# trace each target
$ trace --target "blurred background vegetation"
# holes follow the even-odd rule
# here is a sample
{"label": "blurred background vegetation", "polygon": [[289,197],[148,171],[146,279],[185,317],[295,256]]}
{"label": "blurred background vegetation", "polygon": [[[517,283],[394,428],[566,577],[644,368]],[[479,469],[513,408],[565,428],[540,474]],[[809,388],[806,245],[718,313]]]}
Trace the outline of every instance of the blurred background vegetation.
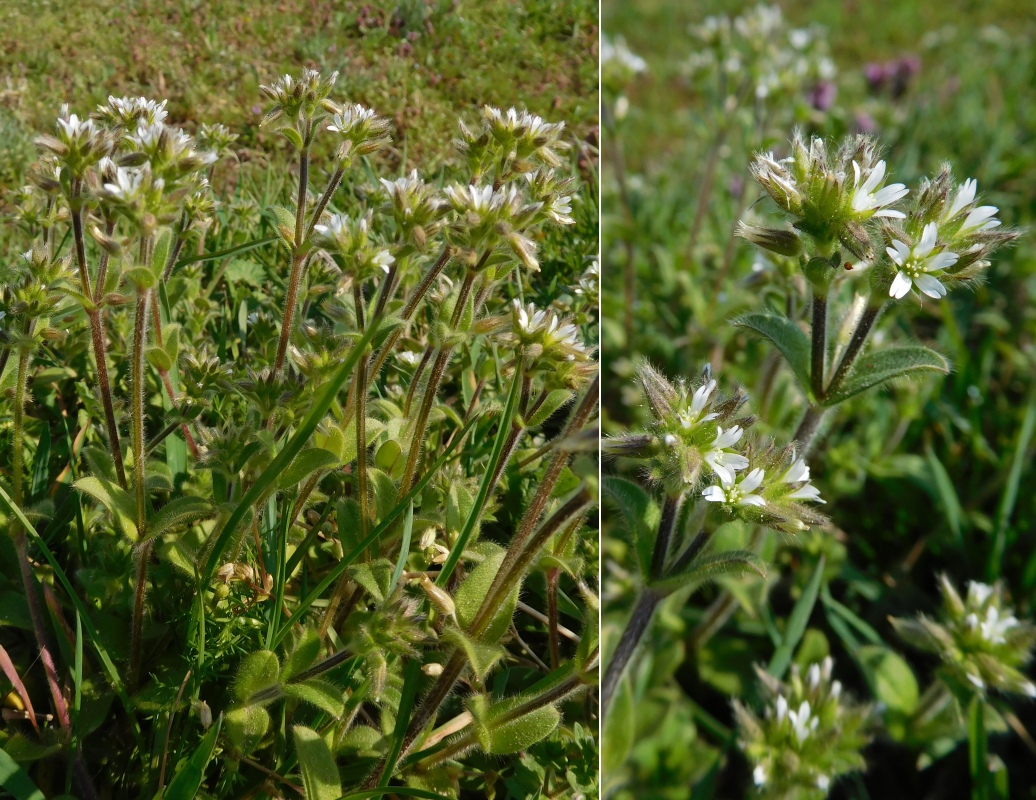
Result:
{"label": "blurred background vegetation", "polygon": [[[797,657],[804,663],[831,652],[841,679],[856,696],[884,701],[887,732],[866,752],[873,769],[834,787],[832,798],[954,798],[968,795],[968,753],[955,733],[920,729],[915,700],[930,682],[937,662],[897,642],[886,617],[936,612],[939,601],[935,575],[946,571],[954,581],[1003,579],[1021,618],[1036,614],[1036,470],[1032,466],[1036,420],[1036,308],[1036,243],[1030,230],[1014,248],[997,253],[983,285],[940,301],[905,302],[882,322],[880,335],[894,339],[908,331],[952,360],[953,373],[861,397],[837,412],[810,462],[834,525],[830,530],[791,539],[768,534],[759,545],[772,566],[767,580],[721,583],[685,602],[685,595],[671,599],[654,628],[653,651],[635,673],[637,744],[619,741],[606,757],[617,767],[604,783],[625,798],[741,797],[752,783],[745,761],[725,745],[732,722],[730,697],[754,698],[753,664],[768,661],[815,562],[826,554],[825,582]],[[959,181],[974,176],[985,202],[998,206],[1005,225],[1032,227],[1036,203],[1036,66],[1033,56],[1036,5],[1021,2],[869,3],[829,0],[780,3],[789,29],[825,26],[818,43],[837,70],[831,78],[806,81],[789,94],[733,102],[741,84],[758,78],[733,71],[725,78],[703,65],[703,44],[693,31],[710,14],[738,15],[754,3],[604,0],[602,26],[605,37],[622,37],[648,68],[622,89],[629,110],[603,132],[603,347],[605,432],[636,428],[647,416],[631,376],[637,359],[646,358],[672,377],[690,377],[710,362],[722,388],[744,385],[765,433],[788,439],[803,409],[789,373],[758,342],[727,323],[732,317],[783,299],[780,269],[731,235],[736,220],[751,213],[760,193],[747,174],[750,152],[772,149],[784,157],[793,127],[828,137],[870,131],[884,143],[893,180],[911,187],[949,160]],[[1012,797],[1036,797],[1032,742],[1036,713],[1032,703],[1013,703],[990,746],[1009,768]],[[605,630],[619,631],[634,596],[623,535],[605,517]],[[864,644],[893,654],[895,696],[857,649]],[[749,531],[727,525],[716,547],[743,546]]]}

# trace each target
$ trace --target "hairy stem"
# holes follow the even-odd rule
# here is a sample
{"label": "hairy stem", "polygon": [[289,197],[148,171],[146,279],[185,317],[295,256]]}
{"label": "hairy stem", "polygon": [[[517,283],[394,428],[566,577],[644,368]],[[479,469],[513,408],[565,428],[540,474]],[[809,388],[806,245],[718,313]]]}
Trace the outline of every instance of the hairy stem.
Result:
{"label": "hairy stem", "polygon": [[[357,466],[357,499],[359,507],[361,538],[367,538],[369,526],[369,508],[367,467],[366,416],[367,383],[366,374],[368,356],[364,355],[357,364],[357,374],[354,382],[355,394],[355,415]],[[357,325],[360,332],[364,329],[364,311],[362,291],[358,282],[354,280],[353,291]]]}
{"label": "hairy stem", "polygon": [[794,434],[791,438],[798,443],[800,448],[799,455],[805,457],[810,453],[821,424],[828,409],[811,404],[807,409]]}
{"label": "hairy stem", "polygon": [[873,296],[858,321],[851,338],[841,358],[827,389],[828,394],[836,392],[841,386],[850,371],[886,304],[882,297],[876,300]]}
{"label": "hairy stem", "polygon": [[[138,291],[136,308],[131,369],[131,382],[132,444],[134,459],[134,485],[136,504],[136,522],[139,541],[146,542],[147,528],[147,510],[144,396],[145,392],[145,359],[150,291]],[[145,602],[148,560],[150,553],[150,543],[144,543],[137,550],[137,569],[131,635],[131,657],[128,682],[131,691],[135,691],[138,685],[141,654],[141,639]]]}
{"label": "hairy stem", "polygon": [[683,498],[683,492],[675,497],[667,496],[664,502],[652,556],[651,573],[654,578],[661,578],[665,573],[665,565],[668,557],[672,536]]}
{"label": "hairy stem", "polygon": [[612,701],[620,681],[650,625],[655,611],[663,596],[646,589],[641,592],[634,606],[629,620],[607,666],[602,684],[601,707],[602,721],[606,719]]}

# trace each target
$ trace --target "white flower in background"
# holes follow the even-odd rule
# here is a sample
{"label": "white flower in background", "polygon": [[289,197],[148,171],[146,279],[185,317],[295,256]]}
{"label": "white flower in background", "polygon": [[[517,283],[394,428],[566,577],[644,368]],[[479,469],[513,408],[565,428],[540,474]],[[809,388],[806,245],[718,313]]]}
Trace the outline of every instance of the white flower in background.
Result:
{"label": "white flower in background", "polygon": [[412,351],[402,351],[397,354],[397,359],[408,366],[415,367],[419,364],[422,359],[422,354]]}
{"label": "white flower in background", "polygon": [[571,215],[572,209],[572,196],[557,196],[550,201],[545,212],[547,216],[559,225],[569,225],[574,224],[575,220]]}
{"label": "white flower in background", "polygon": [[912,247],[898,240],[893,240],[893,246],[886,249],[887,253],[899,269],[890,289],[890,296],[897,299],[902,298],[915,286],[926,295],[937,299],[946,295],[946,287],[933,275],[956,263],[958,259],[957,254],[946,251],[933,254],[938,234],[936,223],[932,222],[926,225],[923,231],[921,240]]}
{"label": "white flower in background", "polygon": [[591,264],[579,279],[578,285],[574,289],[575,294],[583,296],[595,303],[599,292],[600,262],[596,257]]}
{"label": "white flower in background", "polygon": [[784,483],[793,484],[804,482],[804,484],[788,495],[783,495],[787,499],[796,499],[822,503],[826,503],[820,496],[819,490],[810,483],[810,471],[803,459],[797,458],[779,480]]}
{"label": "white flower in background", "polygon": [[357,104],[351,104],[343,107],[340,112],[333,115],[332,122],[328,126],[327,130],[345,135],[352,133],[362,126],[366,125],[378,118],[375,111]]}
{"label": "white flower in background", "polygon": [[114,181],[104,184],[105,191],[112,197],[123,202],[129,203],[138,197],[150,175],[150,167],[146,164],[141,168],[125,167],[118,167],[115,173]]}
{"label": "white flower in background", "polygon": [[160,102],[143,97],[116,97],[109,94],[107,106],[98,106],[97,115],[104,119],[123,124],[129,124],[135,122],[141,122],[151,124],[163,122],[169,116],[166,109],[167,99]]}
{"label": "white flower in background", "polygon": [[[1006,634],[1011,630],[1019,625],[1018,619],[1008,611],[1005,615],[1001,616],[1000,610],[993,605],[989,605],[983,618],[974,612],[967,614],[965,621],[971,630],[978,631],[983,639],[992,644],[1003,644],[1007,641]],[[977,603],[981,604],[984,600]]]}
{"label": "white flower in background", "polygon": [[62,140],[69,145],[91,138],[98,132],[94,120],[87,118],[81,118],[77,115],[68,113],[68,104],[62,106],[61,114],[57,121]]}
{"label": "white flower in background", "polygon": [[768,776],[765,768],[761,763],[753,769],[753,781],[756,786],[761,786],[765,785]]}
{"label": "white flower in background", "polygon": [[602,64],[614,63],[634,73],[641,73],[647,71],[647,64],[645,60],[631,51],[628,47],[623,37],[616,37],[613,43],[606,38],[602,39],[600,55]]}
{"label": "white flower in background", "polygon": [[852,211],[867,217],[905,218],[905,213],[884,207],[904,198],[909,191],[904,184],[899,183],[879,188],[885,177],[886,165],[883,159],[864,175],[857,161],[852,162],[855,175],[855,181],[852,198]]}
{"label": "white flower in background", "polygon": [[702,497],[709,502],[718,502],[731,507],[760,507],[765,506],[765,501],[760,495],[752,494],[763,482],[764,470],[757,468],[740,477],[735,483],[731,472],[731,480],[727,480],[725,475],[720,475],[721,481],[719,485],[710,486],[703,492]]}
{"label": "white flower in background", "polygon": [[747,458],[731,449],[742,438],[744,431],[740,426],[735,425],[725,430],[721,427],[717,427],[717,433],[709,451],[704,456],[705,460],[725,485],[733,485],[735,481],[735,472],[745,468],[750,464]]}
{"label": "white flower in background", "polygon": [[711,379],[693,393],[690,406],[681,410],[678,415],[682,427],[686,430],[691,430],[701,424],[718,418],[719,413],[704,413],[711,397],[717,386],[716,380]]}

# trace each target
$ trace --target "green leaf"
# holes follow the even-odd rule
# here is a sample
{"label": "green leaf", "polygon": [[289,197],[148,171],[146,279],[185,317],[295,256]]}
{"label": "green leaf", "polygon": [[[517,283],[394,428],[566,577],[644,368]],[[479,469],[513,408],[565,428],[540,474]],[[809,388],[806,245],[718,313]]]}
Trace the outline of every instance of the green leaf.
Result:
{"label": "green leaf", "polygon": [[335,718],[341,717],[344,707],[344,702],[341,690],[326,681],[316,678],[299,683],[284,685],[283,690],[286,695],[305,702],[318,708]]}
{"label": "green leaf", "polygon": [[5,751],[0,747],[0,785],[17,800],[45,800],[43,793],[37,788],[23,768]]}
{"label": "green leaf", "polygon": [[655,538],[661,516],[661,512],[657,504],[644,489],[631,481],[614,476],[604,476],[601,484],[602,498],[609,498],[621,513],[631,534],[636,552],[641,573],[646,578],[650,574]]}
{"label": "green leaf", "polygon": [[183,767],[179,769],[163,792],[156,796],[156,800],[160,797],[164,800],[193,800],[197,795],[203,781],[206,768],[212,758],[223,721],[222,713],[204,737],[194,752],[187,760]]}
{"label": "green leaf", "polygon": [[245,755],[251,752],[261,741],[269,728],[270,722],[270,717],[266,709],[259,706],[249,706],[230,710],[226,715],[224,726],[229,740],[236,749]]}
{"label": "green leaf", "polygon": [[685,586],[695,586],[724,575],[740,576],[753,571],[761,577],[766,577],[766,563],[754,552],[746,550],[732,550],[721,553],[699,557],[684,570],[678,573],[664,576],[647,582],[653,589],[668,593]]}
{"label": "green leaf", "polygon": [[78,480],[72,485],[78,490],[91,496],[100,502],[112,515],[117,525],[123,533],[133,540],[137,539],[138,533],[135,521],[136,515],[136,503],[127,491],[103,478],[90,476]]}
{"label": "green leaf", "polygon": [[550,392],[537,410],[526,422],[526,427],[533,428],[542,424],[548,419],[560,408],[571,400],[574,393],[568,390],[557,389]]}
{"label": "green leaf", "polygon": [[299,453],[292,462],[279,477],[276,484],[278,489],[284,489],[289,488],[299,483],[316,471],[329,469],[340,464],[338,456],[331,451],[319,448],[309,448]]}
{"label": "green leaf", "polygon": [[745,314],[732,322],[735,326],[747,328],[769,340],[780,352],[788,363],[807,396],[810,391],[810,367],[811,345],[808,335],[789,319],[780,315],[761,313]]}
{"label": "green leaf", "polygon": [[285,682],[289,682],[294,676],[303,672],[313,665],[320,653],[321,642],[318,630],[311,628],[307,628],[299,639],[286,659],[280,673],[280,679]]}
{"label": "green leaf", "polygon": [[504,701],[493,706],[478,719],[477,733],[480,745],[485,752],[494,755],[505,755],[521,751],[551,734],[560,722],[561,715],[557,709],[550,705],[533,710],[516,719],[500,722],[495,720],[515,708],[517,704],[512,701]]}
{"label": "green leaf", "polygon": [[868,645],[857,649],[856,656],[864,671],[877,699],[893,710],[909,715],[916,709],[919,697],[918,683],[908,663],[894,651],[882,646]]}
{"label": "green leaf", "polygon": [[928,348],[918,345],[911,345],[877,350],[860,357],[843,383],[828,394],[823,403],[824,406],[834,406],[854,396],[891,380],[916,376],[921,373],[932,372],[947,374],[950,370],[949,363],[942,355]]}
{"label": "green leaf", "polygon": [[167,226],[159,229],[155,236],[154,244],[152,254],[151,270],[157,282],[163,272],[167,262],[172,244],[173,237],[172,230]]}
{"label": "green leaf", "polygon": [[193,263],[224,259],[228,257],[255,249],[274,243],[279,239],[275,235],[229,248],[220,251],[185,257],[177,261],[176,266],[181,267]]}
{"label": "green leaf", "polygon": [[388,591],[388,594],[392,594],[398,585],[404,570],[410,550],[414,520],[414,509],[412,500],[409,504],[404,521],[403,534],[400,549],[400,553],[394,569]]}
{"label": "green leaf", "polygon": [[930,445],[925,445],[926,457],[937,499],[949,526],[951,532],[959,544],[963,547],[962,532],[962,524],[963,512],[957,492],[950,476]]}
{"label": "green leaf", "polygon": [[280,669],[278,658],[274,652],[267,650],[261,650],[250,654],[243,659],[238,671],[233,690],[233,695],[238,702],[247,703],[256,694],[264,690],[274,687],[278,684]]}
{"label": "green leaf", "polygon": [[314,730],[296,725],[292,730],[295,747],[300,767],[306,800],[339,800],[342,794],[339,773],[333,756],[324,739]]}
{"label": "green leaf", "polygon": [[782,641],[769,664],[767,672],[778,679],[782,678],[791,663],[794,652],[806,629],[821,586],[826,559],[822,556],[815,566],[812,576],[789,617]]}
{"label": "green leaf", "polygon": [[462,650],[476,677],[481,680],[485,678],[496,663],[504,654],[503,648],[497,645],[483,644],[469,637],[457,629],[449,629],[443,633],[442,637],[444,641],[454,644]]}
{"label": "green leaf", "polygon": [[173,360],[162,347],[152,346],[147,349],[145,354],[148,362],[150,364],[161,372],[169,372],[172,368],[173,364]]}
{"label": "green leaf", "polygon": [[233,259],[227,268],[224,274],[225,279],[232,285],[246,283],[254,287],[261,287],[266,283],[265,270],[263,266],[257,262],[245,259]]}
{"label": "green leaf", "polygon": [[49,461],[51,450],[51,437],[49,425],[44,425],[33,461],[32,476],[30,488],[30,497],[34,499],[41,497],[44,493],[48,485],[49,471]]}
{"label": "green leaf", "polygon": [[124,270],[122,274],[124,278],[130,282],[139,291],[145,291],[154,288],[158,281],[156,277],[147,267],[142,266],[138,266]]}
{"label": "green leaf", "polygon": [[160,509],[148,522],[147,535],[148,539],[157,537],[174,527],[184,523],[206,518],[213,515],[216,510],[209,501],[203,498],[192,496],[183,496],[172,500]]}
{"label": "green leaf", "polygon": [[[457,620],[462,629],[467,631],[486,598],[505,557],[505,552],[501,549],[496,549],[470,572],[456,592],[454,598]],[[482,635],[478,637],[482,643],[493,644],[500,640],[509,627],[517,605],[521,582],[516,582],[514,588],[500,605]]]}

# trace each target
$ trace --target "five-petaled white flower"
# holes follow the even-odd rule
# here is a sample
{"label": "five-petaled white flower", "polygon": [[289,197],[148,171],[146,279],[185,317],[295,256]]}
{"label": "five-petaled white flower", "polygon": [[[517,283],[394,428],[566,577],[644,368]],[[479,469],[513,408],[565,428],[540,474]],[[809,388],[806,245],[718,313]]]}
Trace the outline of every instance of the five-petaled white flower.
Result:
{"label": "five-petaled white flower", "polygon": [[716,380],[712,379],[700,387],[693,393],[690,405],[679,412],[678,416],[682,427],[686,430],[690,430],[705,422],[718,418],[719,413],[703,413],[708,406],[710,398],[717,386]]}
{"label": "five-petaled white flower", "polygon": [[886,165],[884,161],[880,161],[864,176],[858,163],[853,160],[853,167],[855,175],[855,185],[852,198],[852,211],[867,217],[905,218],[905,213],[885,207],[907,196],[909,190],[901,182],[878,189],[885,177]]}
{"label": "five-petaled white flower", "polygon": [[763,482],[764,472],[761,468],[756,468],[739,478],[736,482],[732,479],[728,480],[721,474],[721,484],[708,487],[701,496],[709,502],[718,502],[731,507],[760,507],[765,506],[765,501],[760,495],[752,494]]}
{"label": "five-petaled white flower", "polygon": [[800,744],[808,738],[809,734],[817,729],[819,722],[819,718],[811,714],[811,708],[808,701],[803,700],[798,710],[789,710],[787,714],[797,739]]}
{"label": "five-petaled white flower", "polygon": [[897,299],[902,298],[915,286],[926,295],[937,299],[946,295],[946,287],[933,275],[958,262],[958,255],[948,251],[932,252],[935,246],[938,234],[936,223],[932,222],[925,226],[920,241],[911,246],[898,240],[893,240],[893,246],[887,248],[888,255],[899,268],[896,276],[890,288],[890,296]]}
{"label": "five-petaled white flower", "polygon": [[705,454],[704,459],[724,484],[734,484],[736,471],[746,468],[749,464],[748,458],[730,449],[740,440],[744,432],[740,426],[735,425],[725,431],[722,427],[717,427],[716,435],[709,451]]}

